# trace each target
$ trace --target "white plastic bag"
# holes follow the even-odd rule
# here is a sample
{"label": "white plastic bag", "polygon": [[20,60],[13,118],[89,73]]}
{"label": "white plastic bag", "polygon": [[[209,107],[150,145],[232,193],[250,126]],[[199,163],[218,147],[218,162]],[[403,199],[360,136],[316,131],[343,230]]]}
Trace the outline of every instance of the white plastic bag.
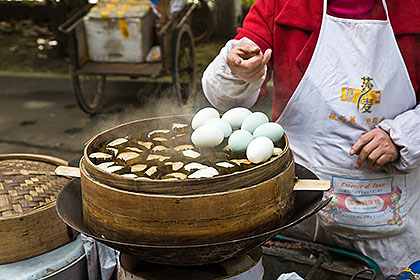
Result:
{"label": "white plastic bag", "polygon": [[289,273],[280,275],[278,279],[276,280],[302,280],[304,279],[297,274],[298,273],[293,272],[291,273]]}
{"label": "white plastic bag", "polygon": [[88,275],[88,280],[116,280],[118,274],[119,258],[119,253],[115,250],[85,235],[81,234],[82,239],[87,261]]}

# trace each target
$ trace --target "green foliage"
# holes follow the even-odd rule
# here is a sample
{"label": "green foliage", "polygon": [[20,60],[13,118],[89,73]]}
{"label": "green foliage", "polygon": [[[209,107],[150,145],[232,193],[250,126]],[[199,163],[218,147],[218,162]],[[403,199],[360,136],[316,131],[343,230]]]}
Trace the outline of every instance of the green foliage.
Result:
{"label": "green foliage", "polygon": [[252,5],[253,3],[257,1],[258,0],[241,0],[242,4],[248,5]]}

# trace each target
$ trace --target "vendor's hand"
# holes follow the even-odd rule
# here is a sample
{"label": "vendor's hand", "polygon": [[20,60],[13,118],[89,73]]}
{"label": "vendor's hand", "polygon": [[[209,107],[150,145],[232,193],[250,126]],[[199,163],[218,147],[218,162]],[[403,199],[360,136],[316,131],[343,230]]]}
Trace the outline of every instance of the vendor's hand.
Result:
{"label": "vendor's hand", "polygon": [[260,79],[265,73],[265,66],[270,59],[272,53],[271,49],[267,49],[265,53],[263,54],[258,46],[254,44],[245,42],[240,44],[232,49],[227,56],[227,63],[233,73],[238,77],[246,82],[254,82]]}
{"label": "vendor's hand", "polygon": [[365,161],[367,165],[369,167],[381,168],[385,164],[397,160],[399,157],[399,151],[397,146],[393,142],[387,132],[379,128],[375,128],[360,137],[357,141],[352,147],[350,151],[350,155],[358,155],[355,165],[356,168],[360,168]]}

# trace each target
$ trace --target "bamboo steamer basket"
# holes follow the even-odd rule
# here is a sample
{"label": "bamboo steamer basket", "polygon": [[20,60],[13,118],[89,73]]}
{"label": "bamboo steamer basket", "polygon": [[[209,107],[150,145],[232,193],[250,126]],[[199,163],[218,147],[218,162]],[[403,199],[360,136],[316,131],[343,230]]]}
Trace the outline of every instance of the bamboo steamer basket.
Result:
{"label": "bamboo steamer basket", "polygon": [[82,161],[87,174],[99,182],[109,186],[124,190],[154,194],[161,194],[186,195],[211,193],[229,190],[233,188],[240,188],[246,185],[249,186],[263,181],[276,175],[288,165],[293,156],[292,152],[289,147],[289,142],[286,134],[284,137],[284,148],[281,154],[253,168],[242,171],[215,177],[208,179],[197,179],[175,180],[170,181],[166,180],[155,180],[144,178],[133,179],[123,177],[119,175],[104,171],[91,162],[88,156],[95,148],[116,138],[132,134],[140,131],[147,132],[156,129],[162,129],[169,128],[173,122],[190,124],[192,115],[183,115],[181,116],[176,116],[152,118],[129,122],[104,131],[91,138],[85,146]]}
{"label": "bamboo steamer basket", "polygon": [[147,194],[122,190],[105,185],[95,180],[88,174],[82,162],[81,172],[83,219],[88,229],[97,235],[107,239],[136,244],[185,245],[202,244],[230,240],[260,233],[273,229],[281,225],[282,221],[287,221],[287,216],[293,205],[293,194],[294,166],[291,162],[286,169],[275,177],[258,184],[240,189],[216,193],[197,195],[181,195],[183,196]]}
{"label": "bamboo steamer basket", "polygon": [[184,245],[204,244],[214,242],[220,242],[253,235],[271,230],[280,226],[287,221],[293,206],[294,197],[293,190],[295,179],[293,156],[288,144],[287,136],[285,136],[285,146],[282,153],[266,162],[244,171],[205,179],[167,180],[129,179],[100,170],[89,160],[88,156],[96,145],[139,131],[149,131],[176,122],[190,122],[192,116],[170,116],[172,117],[154,118],[131,122],[110,129],[95,136],[86,144],[80,166],[82,198],[83,222],[89,230],[102,238],[135,244]]}
{"label": "bamboo steamer basket", "polygon": [[1,237],[0,244],[0,264],[14,262],[40,255],[63,245],[73,240],[77,233],[67,226],[58,216],[55,207],[55,200],[60,190],[69,182],[68,178],[55,176],[54,169],[59,165],[67,165],[66,161],[50,156],[27,154],[1,154],[0,159],[0,233]]}

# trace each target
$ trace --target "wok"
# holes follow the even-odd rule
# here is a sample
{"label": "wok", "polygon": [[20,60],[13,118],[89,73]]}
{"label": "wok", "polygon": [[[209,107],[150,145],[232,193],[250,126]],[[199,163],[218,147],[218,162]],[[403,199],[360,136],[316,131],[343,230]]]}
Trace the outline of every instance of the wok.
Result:
{"label": "wok", "polygon": [[[142,244],[140,239],[137,244],[127,243],[106,239],[91,232],[86,228],[83,222],[82,211],[81,188],[80,179],[73,179],[62,189],[57,198],[56,206],[59,217],[67,224],[74,229],[92,238],[134,258],[154,263],[170,265],[187,266],[208,264],[220,262],[238,255],[244,254],[254,249],[278,234],[283,230],[299,223],[306,219],[320,210],[328,204],[330,200],[326,200],[322,201],[323,191],[295,191],[295,200],[292,213],[285,224],[273,230],[258,234],[228,241],[194,245],[179,245],[179,246],[155,244]],[[304,179],[316,179],[315,175],[301,166],[296,164],[295,169],[296,177]]]}

